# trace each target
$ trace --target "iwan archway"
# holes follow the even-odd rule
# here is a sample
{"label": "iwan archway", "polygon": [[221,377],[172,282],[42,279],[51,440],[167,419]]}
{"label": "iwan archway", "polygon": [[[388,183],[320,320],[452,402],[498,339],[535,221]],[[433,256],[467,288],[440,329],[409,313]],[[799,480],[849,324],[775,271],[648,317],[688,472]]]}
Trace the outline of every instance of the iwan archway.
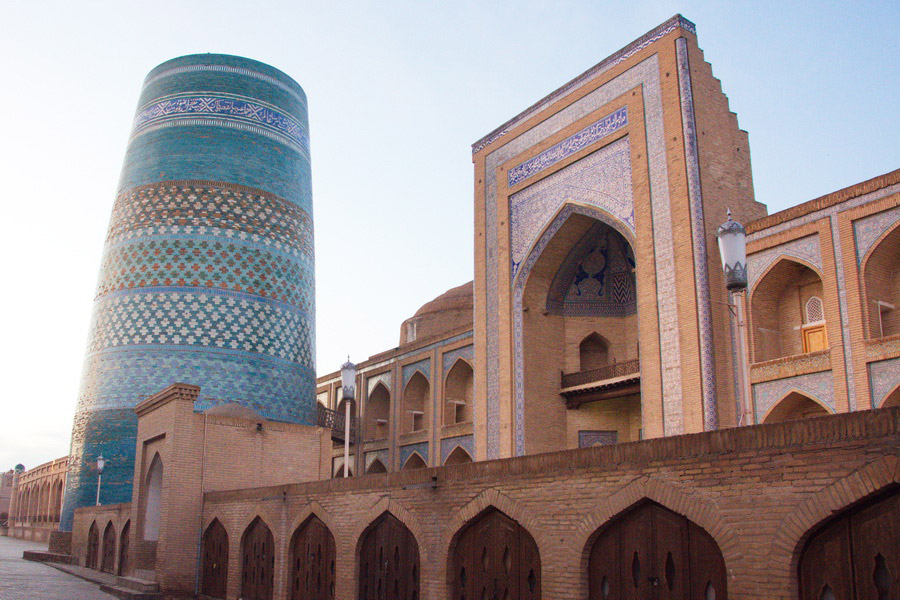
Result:
{"label": "iwan archway", "polygon": [[601,210],[569,204],[563,208],[532,249],[516,277],[514,293],[515,394],[517,431],[521,428],[527,441],[526,453],[547,452],[593,444],[600,440],[614,442],[638,440],[641,432],[641,386],[637,302],[636,264],[631,229]]}

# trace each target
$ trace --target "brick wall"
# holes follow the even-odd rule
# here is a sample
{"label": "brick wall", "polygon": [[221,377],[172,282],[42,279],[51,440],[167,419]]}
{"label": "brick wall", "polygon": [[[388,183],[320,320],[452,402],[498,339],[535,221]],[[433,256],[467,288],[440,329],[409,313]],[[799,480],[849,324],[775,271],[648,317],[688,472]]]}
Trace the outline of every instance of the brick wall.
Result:
{"label": "brick wall", "polygon": [[[357,583],[356,558],[360,536],[374,519],[387,510],[406,524],[416,537],[420,550],[422,598],[447,598],[446,575],[449,548],[455,533],[484,508],[495,506],[526,527],[535,539],[541,553],[543,598],[582,600],[587,594],[586,565],[593,533],[613,516],[646,497],[690,518],[713,536],[725,557],[731,598],[795,598],[796,562],[810,530],[837,511],[900,480],[897,456],[900,409],[879,409],[798,421],[658,439],[627,444],[416,471],[246,490],[206,493],[202,521],[205,527],[216,517],[225,525],[230,538],[229,599],[239,595],[241,533],[257,515],[263,518],[274,534],[276,551],[276,598],[286,598],[286,546],[295,528],[313,513],[327,524],[337,541],[337,598],[353,598]],[[436,488],[410,487],[435,478]]]}

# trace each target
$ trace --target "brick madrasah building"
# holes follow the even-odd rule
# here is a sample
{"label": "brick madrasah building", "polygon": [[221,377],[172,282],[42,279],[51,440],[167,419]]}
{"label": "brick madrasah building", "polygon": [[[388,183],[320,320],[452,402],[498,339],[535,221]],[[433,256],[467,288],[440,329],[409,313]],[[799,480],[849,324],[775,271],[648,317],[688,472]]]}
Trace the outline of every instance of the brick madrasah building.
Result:
{"label": "brick madrasah building", "polygon": [[[10,531],[21,536],[50,531],[50,551],[73,563],[121,576],[112,587],[181,597],[311,599],[849,598],[897,598],[900,593],[900,467],[897,460],[900,393],[900,170],[770,215],[753,197],[748,140],[700,49],[693,24],[677,15],[558,89],[474,144],[475,279],[432,300],[400,326],[400,345],[358,364],[346,465],[341,373],[314,376],[314,259],[306,96],[283,72],[249,59],[211,54],[176,58],[152,70],[144,84],[105,247],[63,496],[59,462],[20,475],[10,508]],[[747,230],[747,293],[728,293],[715,239],[728,207]],[[98,457],[107,460],[96,507]]]}

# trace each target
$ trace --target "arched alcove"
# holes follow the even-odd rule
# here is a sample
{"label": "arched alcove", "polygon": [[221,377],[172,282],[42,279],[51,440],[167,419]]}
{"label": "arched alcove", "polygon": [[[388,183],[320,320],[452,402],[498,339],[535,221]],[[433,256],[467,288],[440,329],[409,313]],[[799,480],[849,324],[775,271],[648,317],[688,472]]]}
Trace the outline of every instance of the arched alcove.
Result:
{"label": "arched alcove", "polygon": [[[333,478],[344,478],[345,476],[344,466],[345,465],[341,464],[336,467]],[[346,476],[353,477],[353,469],[352,464],[348,469],[348,475]]]}
{"label": "arched alcove", "polygon": [[863,502],[845,510],[818,526],[805,545],[800,556],[798,574],[801,600],[810,600],[855,598],[894,599],[900,594],[900,501],[900,486],[894,485]]}
{"label": "arched alcove", "polygon": [[409,379],[403,392],[400,417],[402,434],[428,429],[430,410],[430,386],[427,379],[420,371],[416,371]]}
{"label": "arched alcove", "polygon": [[614,598],[653,598],[662,592],[666,598],[694,598],[712,600],[727,600],[727,584],[724,558],[716,541],[701,527],[685,517],[647,499],[637,503],[599,528],[591,540],[588,568],[589,600],[608,600]]}
{"label": "arched alcove", "polygon": [[334,537],[326,525],[316,515],[312,515],[296,529],[292,537],[289,554],[289,587],[291,600],[335,600],[335,572],[336,550]]}
{"label": "arched alcove", "polygon": [[241,600],[272,600],[274,591],[274,571],[275,555],[274,540],[271,530],[260,517],[256,517],[248,526],[242,537],[241,544]]}
{"label": "arched alcove", "polygon": [[427,464],[423,458],[417,452],[413,452],[407,459],[402,468],[403,471],[409,470],[425,468],[427,467]]}
{"label": "arched alcove", "polygon": [[359,547],[359,578],[358,599],[363,600],[420,600],[420,558],[418,544],[412,532],[399,520],[389,512],[384,512],[362,534]]}
{"label": "arched alcove", "polygon": [[161,515],[163,475],[163,463],[160,456],[157,452],[151,462],[146,476],[144,509],[144,539],[148,541],[158,541]]}
{"label": "arched alcove", "polygon": [[380,382],[375,385],[366,402],[365,421],[365,440],[378,440],[387,438],[389,434],[390,408],[391,399],[390,394],[385,385]]}
{"label": "arched alcove", "polygon": [[455,362],[446,376],[444,394],[445,411],[444,416],[444,425],[453,425],[459,423],[471,422],[474,397],[474,373],[472,368],[464,359],[460,358]]}
{"label": "arched alcove", "polygon": [[202,542],[202,571],[201,576],[202,594],[211,598],[225,599],[227,590],[229,543],[227,531],[222,523],[218,519],[214,519],[204,532]]}
{"label": "arched alcove", "polygon": [[460,446],[457,446],[447,457],[444,463],[445,465],[464,464],[473,462],[472,458],[467,451]]}
{"label": "arched alcove", "polygon": [[767,424],[808,418],[827,415],[831,413],[823,405],[809,397],[797,391],[794,391],[788,394],[773,406],[764,418],[762,422]]}
{"label": "arched alcove", "polygon": [[116,545],[117,537],[115,528],[112,522],[108,522],[104,530],[102,550],[101,571],[111,574],[115,572]]}
{"label": "arched alcove", "polygon": [[[788,258],[782,258],[768,270],[751,292],[750,305],[753,345],[753,362],[760,362],[829,348],[825,323],[826,315],[822,282],[818,273],[808,266]],[[819,317],[814,322],[809,319]]]}
{"label": "arched alcove", "polygon": [[520,600],[537,600],[541,598],[541,568],[540,553],[533,537],[523,526],[494,507],[490,507],[471,520],[456,535],[451,545],[448,568],[448,581],[453,598],[506,598]]}
{"label": "arched alcove", "polygon": [[531,454],[579,447],[579,431],[614,431],[621,442],[637,440],[641,429],[640,370],[635,256],[629,240],[614,226],[585,214],[572,213],[558,227],[552,226],[523,265],[517,284],[521,289],[521,312],[516,318],[520,320],[522,332],[522,392],[526,453]]}
{"label": "arched alcove", "polygon": [[881,402],[880,408],[886,408],[900,406],[900,384]]}
{"label": "arched alcove", "polygon": [[900,226],[895,226],[893,230],[879,242],[866,258],[862,266],[863,278],[865,285],[865,311],[868,323],[867,337],[873,339],[894,335],[900,332],[900,263]]}
{"label": "arched alcove", "polygon": [[380,459],[376,458],[372,462],[366,470],[366,474],[386,473],[387,469]]}

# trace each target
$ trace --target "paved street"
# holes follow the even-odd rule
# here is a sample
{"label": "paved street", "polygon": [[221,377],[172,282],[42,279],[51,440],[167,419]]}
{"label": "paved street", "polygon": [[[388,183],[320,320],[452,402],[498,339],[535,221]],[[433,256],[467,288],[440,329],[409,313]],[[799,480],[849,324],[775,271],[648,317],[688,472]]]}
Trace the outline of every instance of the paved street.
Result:
{"label": "paved street", "polygon": [[4,536],[0,536],[0,600],[110,600],[114,597],[100,591],[98,586],[43,564],[22,560],[23,550],[46,550],[46,545]]}

